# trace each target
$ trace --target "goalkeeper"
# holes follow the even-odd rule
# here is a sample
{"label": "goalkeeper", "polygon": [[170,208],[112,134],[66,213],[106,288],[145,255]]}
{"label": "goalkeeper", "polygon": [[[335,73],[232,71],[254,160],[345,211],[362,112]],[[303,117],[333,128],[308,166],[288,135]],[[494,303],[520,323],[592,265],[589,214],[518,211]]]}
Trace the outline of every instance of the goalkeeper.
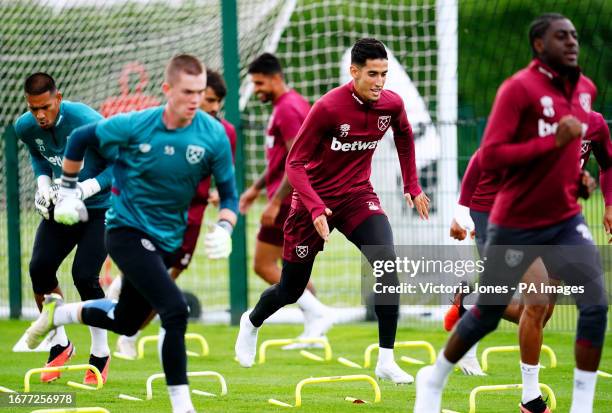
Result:
{"label": "goalkeeper", "polygon": [[[25,144],[29,151],[33,170],[37,180],[37,190],[35,196],[35,207],[42,217],[36,233],[29,269],[36,304],[41,310],[45,294],[62,294],[56,274],[59,267],[71,251],[76,247],[72,268],[73,282],[83,301],[104,298],[104,293],[99,284],[99,272],[107,254],[104,244],[104,215],[110,204],[109,198],[112,173],[110,164],[98,148],[89,148],[85,154],[85,165],[80,174],[80,182],[76,183],[76,196],[83,201],[89,216],[89,221],[70,227],[59,224],[54,220],[53,207],[59,186],[52,183],[53,176],[60,178],[62,160],[68,136],[77,127],[102,119],[101,115],[83,103],[64,101],[53,78],[48,74],[39,72],[31,75],[26,79],[24,86],[25,97],[29,111],[18,118],[15,124],[16,134]],[[106,381],[110,359],[106,330],[90,326],[91,342],[89,363],[97,367]],[[73,356],[76,347],[68,340],[64,328],[60,325],[50,337],[51,348],[46,367],[62,366]],[[40,374],[42,382],[50,382],[60,377],[60,372],[45,372]],[[92,384],[97,381],[92,371],[87,371],[83,383]]]}
{"label": "goalkeeper", "polygon": [[98,326],[125,335],[134,335],[153,309],[159,314],[164,333],[160,340],[160,353],[173,411],[179,413],[194,412],[187,382],[187,365],[184,337],[187,325],[188,309],[183,294],[168,275],[167,268],[175,262],[175,253],[181,245],[187,218],[187,209],[200,181],[207,176],[213,175],[217,183],[220,199],[219,220],[213,232],[207,234],[205,243],[209,257],[226,258],[231,251],[231,232],[236,220],[237,198],[230,145],[221,124],[198,109],[206,86],[206,73],[198,59],[189,55],[180,55],[171,59],[166,69],[162,90],[168,101],[166,105],[128,114],[121,114],[75,131],[66,150],[59,201],[55,209],[56,220],[71,226],[86,218],[84,205],[76,196],[75,186],[85,149],[89,147],[119,147],[119,152],[113,173],[114,177],[110,209],[107,214],[106,242],[109,254],[124,275],[122,290],[117,302],[106,299],[95,300],[79,303],[63,304],[59,296],[47,296],[41,315],[27,331],[27,342],[30,347],[36,346],[46,332],[58,325],[81,323]]}

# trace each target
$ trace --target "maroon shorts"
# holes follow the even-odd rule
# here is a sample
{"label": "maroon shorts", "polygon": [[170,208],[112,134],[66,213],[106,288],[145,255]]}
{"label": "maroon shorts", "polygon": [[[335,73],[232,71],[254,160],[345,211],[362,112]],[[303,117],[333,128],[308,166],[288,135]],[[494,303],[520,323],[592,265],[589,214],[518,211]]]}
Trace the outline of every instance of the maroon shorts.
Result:
{"label": "maroon shorts", "polygon": [[290,203],[282,203],[278,214],[273,226],[261,226],[257,236],[257,240],[273,245],[282,247],[284,239],[283,232],[283,226],[289,214],[290,207]]}
{"label": "maroon shorts", "polygon": [[[283,259],[292,262],[306,262],[314,260],[316,254],[324,249],[324,240],[320,237],[315,228],[310,213],[298,198],[293,203],[284,227],[284,240]],[[348,195],[339,199],[325,201],[326,207],[332,211],[332,216],[326,218],[331,232],[335,227],[346,236],[350,235],[354,229],[372,215],[386,215],[375,192],[363,192]]]}

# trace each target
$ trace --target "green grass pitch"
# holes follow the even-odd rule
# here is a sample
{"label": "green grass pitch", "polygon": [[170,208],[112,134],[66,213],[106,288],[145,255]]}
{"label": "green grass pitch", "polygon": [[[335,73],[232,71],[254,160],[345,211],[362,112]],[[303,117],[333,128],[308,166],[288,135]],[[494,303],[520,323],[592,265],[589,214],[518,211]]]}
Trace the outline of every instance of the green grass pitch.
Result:
{"label": "green grass pitch", "polygon": [[[334,362],[317,362],[305,359],[296,352],[285,352],[278,349],[270,350],[265,364],[248,369],[241,368],[233,359],[233,347],[237,331],[235,327],[191,324],[188,331],[203,334],[209,343],[211,352],[207,358],[188,357],[188,371],[212,370],[223,374],[228,384],[228,395],[221,397],[192,396],[196,409],[201,412],[271,412],[287,410],[266,403],[270,397],[293,404],[295,384],[302,379],[308,377],[356,374],[373,374],[373,369],[353,369],[339,364],[335,359],[341,355],[362,364],[364,348],[376,340],[376,323],[337,326],[329,332],[329,338],[334,352]],[[156,381],[153,400],[138,402],[119,400],[118,393],[124,393],[144,398],[146,377],[161,371],[155,344],[149,344],[144,359],[139,361],[126,361],[115,358],[112,362],[108,382],[100,391],[76,390],[77,406],[102,406],[113,412],[160,412],[171,411],[164,382]],[[366,383],[344,384],[340,383],[306,386],[303,395],[302,412],[411,412],[415,394],[414,385],[397,386],[384,382],[380,384],[383,401],[379,404],[353,405],[343,399],[348,396],[372,401],[373,393]],[[444,397],[443,407],[462,412],[468,412],[468,396],[471,389],[477,385],[519,383],[518,354],[495,354],[491,359],[490,375],[486,377],[466,377],[457,372],[451,376]],[[0,321],[0,346],[1,350],[0,386],[22,391],[24,373],[29,369],[42,366],[46,355],[42,353],[12,353],[11,348],[27,327],[27,322]],[[568,412],[572,393],[573,355],[573,333],[545,332],[545,342],[555,350],[559,363],[558,368],[541,370],[540,381],[553,387],[558,401],[558,412]],[[483,395],[477,399],[477,412],[495,413],[516,412],[520,395],[519,391]],[[84,326],[70,326],[67,333],[78,349],[70,364],[87,363],[89,348],[89,332]],[[445,341],[446,333],[440,330],[419,330],[411,328],[399,328],[397,340],[428,340],[439,350]],[[599,377],[597,386],[595,412],[612,412],[612,380]],[[293,337],[301,332],[301,326],[265,325],[260,332],[260,342],[265,339]],[[65,373],[57,383],[45,384],[35,381],[31,391],[74,391],[63,384],[68,380],[82,381],[82,372]],[[490,345],[516,345],[516,332],[498,332],[485,339],[478,352]],[[219,385],[207,378],[193,378],[190,388],[219,393]],[[397,360],[401,354],[426,360],[425,350],[400,350],[396,352]],[[608,342],[604,355],[601,370],[612,371],[612,360],[608,356],[611,346]],[[402,364],[409,373],[416,375],[419,366]],[[155,323],[146,330],[144,334],[156,334],[158,327]],[[110,333],[109,342],[113,348],[117,335]],[[34,410],[1,408],[2,412]],[[542,361],[545,365],[549,362],[544,355]]]}

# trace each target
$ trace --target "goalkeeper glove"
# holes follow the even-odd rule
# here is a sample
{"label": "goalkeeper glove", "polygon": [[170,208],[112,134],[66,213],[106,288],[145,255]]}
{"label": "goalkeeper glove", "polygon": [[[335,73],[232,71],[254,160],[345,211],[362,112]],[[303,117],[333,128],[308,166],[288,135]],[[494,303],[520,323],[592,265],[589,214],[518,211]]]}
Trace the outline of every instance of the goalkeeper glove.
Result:
{"label": "goalkeeper glove", "polygon": [[[83,201],[96,194],[101,190],[101,188],[98,182],[95,178],[91,178],[81,182],[77,182],[77,186],[76,188],[78,192],[78,198]],[[61,183],[61,179],[56,179],[54,184],[52,188],[56,186],[59,190],[59,184]],[[55,199],[53,198],[51,199],[54,204],[58,203],[57,202],[57,192],[52,195],[55,195]]]}
{"label": "goalkeeper glove", "polygon": [[55,207],[54,214],[54,218],[56,222],[66,225],[73,225],[82,222],[86,222],[88,219],[88,213],[84,203],[79,197],[79,191],[75,188],[69,188],[61,187],[58,194],[58,201]]}
{"label": "goalkeeper glove", "polygon": [[40,175],[37,179],[37,186],[38,188],[35,194],[35,207],[37,211],[44,219],[49,220],[49,209],[52,203],[51,196],[51,191],[52,187],[51,182],[51,177],[44,175]]}
{"label": "goalkeeper glove", "polygon": [[233,227],[227,220],[220,220],[205,237],[205,248],[208,258],[213,259],[218,259],[227,258],[230,254],[232,250],[232,243],[231,234]]}

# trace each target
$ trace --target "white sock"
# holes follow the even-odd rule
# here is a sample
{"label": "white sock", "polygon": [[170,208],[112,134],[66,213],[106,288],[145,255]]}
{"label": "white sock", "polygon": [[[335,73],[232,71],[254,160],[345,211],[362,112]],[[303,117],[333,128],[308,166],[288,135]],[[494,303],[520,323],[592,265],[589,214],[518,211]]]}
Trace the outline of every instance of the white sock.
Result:
{"label": "white sock", "polygon": [[312,315],[317,317],[321,317],[325,315],[328,308],[323,304],[306,288],[303,293],[297,301],[297,303],[301,310]]}
{"label": "white sock", "polygon": [[53,323],[57,326],[61,326],[66,324],[70,324],[81,323],[79,319],[79,314],[83,303],[78,302],[76,303],[67,303],[57,307],[54,312]]}
{"label": "white sock", "polygon": [[454,367],[454,364],[447,360],[442,350],[437,358],[432,370],[429,382],[431,386],[437,387],[441,389],[443,388],[448,376],[452,371]]}
{"label": "white sock", "polygon": [[381,364],[393,363],[394,361],[394,351],[393,349],[383,348],[379,348],[378,363]]}
{"label": "white sock", "polygon": [[464,356],[464,358],[477,358],[477,354],[478,342],[472,346]]}
{"label": "white sock", "polygon": [[597,372],[586,371],[575,368],[574,371],[574,381],[572,403],[570,413],[593,413],[593,405],[597,376]]}
{"label": "white sock", "polygon": [[68,344],[68,339],[63,325],[59,326],[55,329],[50,332],[50,342],[51,346],[60,345],[65,348]]}
{"label": "white sock", "polygon": [[110,356],[110,350],[108,345],[107,334],[107,330],[101,328],[89,326],[90,331],[91,341],[90,354],[100,358]]}
{"label": "white sock", "polygon": [[539,386],[539,375],[540,365],[531,365],[520,362],[520,366],[521,370],[523,387],[522,392],[522,403],[525,404],[541,396],[541,392]]}
{"label": "white sock", "polygon": [[132,341],[133,342],[137,341],[138,337],[139,337],[140,331],[137,331],[134,335],[130,336],[122,336],[124,340]]}
{"label": "white sock", "polygon": [[181,385],[167,386],[170,397],[172,408],[173,413],[185,413],[189,411],[194,409],[190,396],[189,387],[186,383],[185,385]]}
{"label": "white sock", "polygon": [[165,332],[166,332],[164,328],[160,326],[158,335],[159,335],[157,346],[158,348],[158,354],[160,362],[163,367],[162,352],[163,344],[165,337]]}

